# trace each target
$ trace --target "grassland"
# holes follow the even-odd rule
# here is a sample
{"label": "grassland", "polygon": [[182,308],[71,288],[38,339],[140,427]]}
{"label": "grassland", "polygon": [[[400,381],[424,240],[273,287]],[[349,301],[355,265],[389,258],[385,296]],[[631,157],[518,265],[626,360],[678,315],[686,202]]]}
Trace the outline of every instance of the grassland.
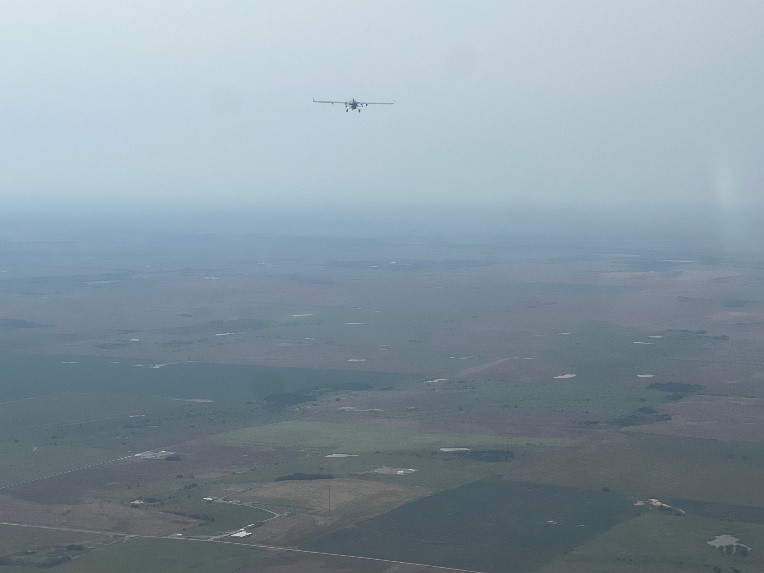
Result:
{"label": "grassland", "polygon": [[[351,250],[346,241],[257,238],[234,241],[229,259],[202,239],[193,260],[171,257],[164,243],[122,263],[51,256],[45,273],[21,251],[13,261],[23,272],[0,282],[5,304],[0,324],[2,379],[0,386],[0,456],[9,461],[0,472],[5,513],[61,528],[93,523],[121,535],[152,528],[162,535],[213,536],[256,522],[253,539],[494,571],[666,571],[759,570],[764,500],[759,480],[764,457],[761,444],[636,433],[627,424],[655,430],[655,420],[674,414],[673,424],[681,424],[689,406],[715,407],[718,396],[762,396],[763,314],[756,294],[764,278],[755,263],[740,269],[728,261],[679,265],[652,251],[637,264],[634,257],[489,244],[363,242]],[[258,569],[267,554],[237,545],[69,534],[52,540],[4,534],[1,557],[37,548],[41,560],[66,544],[85,545],[54,571],[230,571]],[[733,534],[754,548],[747,558],[718,555],[705,541],[721,533]],[[654,497],[688,510],[685,516],[634,508],[633,501]],[[733,401],[714,419],[724,426],[726,416],[755,423],[758,401],[748,400],[745,419]],[[161,449],[176,451],[173,461],[136,459],[137,452]],[[443,453],[440,446],[505,451],[507,455]],[[298,473],[334,476],[320,481],[277,480]],[[374,473],[380,467],[417,469],[408,475]],[[294,572],[307,573],[317,562],[296,560]],[[681,389],[692,387],[698,397],[688,399]],[[331,453],[355,454],[346,458],[326,458]]]}
{"label": "grassland", "polygon": [[764,492],[759,485],[760,468],[764,460],[764,451],[759,444],[713,442],[708,440],[627,434],[618,436],[610,442],[594,442],[586,446],[553,450],[539,449],[529,453],[527,457],[508,467],[507,474],[515,479],[585,488],[597,488],[606,486],[639,498],[660,497],[681,498],[720,503],[764,507]]}
{"label": "grassland", "polygon": [[[212,573],[230,573],[267,556],[268,552],[252,547],[167,539],[160,540],[131,538],[114,544],[104,549],[87,553],[70,562],[56,568],[55,571],[63,573],[101,573],[105,571],[116,573],[143,573],[151,571],[166,573],[179,573],[194,570]],[[7,573],[17,573],[10,568]]]}

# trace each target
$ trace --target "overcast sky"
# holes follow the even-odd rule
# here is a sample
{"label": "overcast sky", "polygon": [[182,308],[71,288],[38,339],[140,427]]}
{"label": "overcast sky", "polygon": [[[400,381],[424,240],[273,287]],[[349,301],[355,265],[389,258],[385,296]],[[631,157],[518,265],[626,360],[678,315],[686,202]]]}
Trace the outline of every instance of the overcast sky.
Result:
{"label": "overcast sky", "polygon": [[[640,0],[566,1],[211,1],[1,0],[0,5],[0,198],[154,198],[161,201],[224,200],[230,203],[323,198],[336,202],[419,200],[440,202],[521,203],[602,202],[606,204],[703,202],[734,210],[760,196],[764,182],[764,4],[761,0],[707,1]],[[395,105],[346,114],[341,107],[313,104],[311,98],[397,100]]]}

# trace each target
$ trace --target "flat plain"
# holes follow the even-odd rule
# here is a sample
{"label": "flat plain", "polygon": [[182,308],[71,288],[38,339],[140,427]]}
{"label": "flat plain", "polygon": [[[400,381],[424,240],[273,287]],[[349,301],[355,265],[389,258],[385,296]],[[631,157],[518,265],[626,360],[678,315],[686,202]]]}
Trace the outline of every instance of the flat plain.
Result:
{"label": "flat plain", "polygon": [[[764,462],[764,270],[756,254],[705,253],[692,245],[670,251],[628,244],[616,253],[606,245],[570,246],[517,243],[504,239],[474,241],[301,238],[219,234],[199,238],[197,256],[188,258],[188,237],[122,237],[117,252],[83,237],[62,255],[61,242],[29,237],[2,242],[3,272],[0,278],[0,456],[0,571],[179,571],[300,573],[309,571],[436,572],[445,567],[488,573],[496,571],[761,571],[764,495],[759,481]],[[749,549],[721,551],[706,543],[718,535],[731,535]]]}

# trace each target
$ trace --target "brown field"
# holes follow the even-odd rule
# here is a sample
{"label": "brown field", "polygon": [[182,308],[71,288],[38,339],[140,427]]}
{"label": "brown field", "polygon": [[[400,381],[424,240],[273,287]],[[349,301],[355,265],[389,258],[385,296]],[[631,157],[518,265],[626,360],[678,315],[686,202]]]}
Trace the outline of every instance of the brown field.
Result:
{"label": "brown field", "polygon": [[63,531],[0,525],[0,552],[10,552],[20,548],[32,546],[59,546],[71,544],[81,544],[89,546],[100,546],[113,541],[113,537],[107,534],[103,535],[84,533],[73,531]]}
{"label": "brown field", "polygon": [[359,521],[373,517],[403,504],[428,495],[431,491],[421,487],[352,479],[334,479],[330,480],[289,481],[261,484],[246,484],[216,489],[216,495],[225,495],[227,499],[272,507],[276,504],[289,514],[272,520],[255,530],[253,538],[262,543],[278,545],[292,545],[314,536],[348,526]]}
{"label": "brown field", "polygon": [[503,358],[461,370],[456,373],[455,377],[476,380],[508,380],[514,382],[528,382],[546,379],[550,379],[566,368],[547,360],[540,360],[538,349],[528,352]]}
{"label": "brown field", "polygon": [[3,494],[0,498],[0,521],[6,522],[103,531],[125,534],[154,535],[162,536],[177,533],[185,527],[198,525],[198,521],[151,510],[131,508],[117,503],[95,500],[89,500],[79,504],[45,504],[28,502]]}

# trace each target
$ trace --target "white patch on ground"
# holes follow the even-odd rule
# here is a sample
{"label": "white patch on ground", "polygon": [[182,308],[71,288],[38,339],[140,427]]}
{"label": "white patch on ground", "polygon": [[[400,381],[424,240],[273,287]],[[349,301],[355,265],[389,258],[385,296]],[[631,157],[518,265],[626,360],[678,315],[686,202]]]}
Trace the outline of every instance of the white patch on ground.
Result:
{"label": "white patch on ground", "polygon": [[654,343],[654,342],[636,341],[634,341],[633,344],[644,345],[653,345]]}
{"label": "white patch on ground", "polygon": [[364,362],[367,360],[364,358],[350,358],[352,359],[348,359],[347,362]]}
{"label": "white patch on ground", "polygon": [[139,342],[142,340],[138,338],[132,338],[128,341],[131,342]]}
{"label": "white patch on ground", "polygon": [[733,553],[737,553],[740,549],[744,549],[746,553],[752,549],[752,548],[739,542],[739,539],[729,534],[721,534],[706,543],[716,548],[733,546]]}
{"label": "white patch on ground", "polygon": [[567,373],[562,375],[556,376],[554,376],[554,379],[568,379],[576,377],[576,374],[571,373]]}
{"label": "white patch on ground", "polygon": [[470,451],[470,448],[462,447],[442,447],[444,448],[439,448],[439,451],[444,452],[459,452]]}
{"label": "white patch on ground", "polygon": [[170,398],[173,400],[177,401],[181,401],[195,403],[213,403],[214,401],[210,399],[192,398]]}
{"label": "white patch on ground", "polygon": [[343,324],[348,325],[362,325],[365,323],[359,322],[346,322]]}
{"label": "white patch on ground", "polygon": [[640,378],[652,378],[655,376],[652,374],[637,374],[637,377]]}
{"label": "white patch on ground", "polygon": [[162,368],[166,366],[177,364],[179,364],[177,362],[175,363],[165,363],[155,364],[150,367],[153,369],[157,369]]}
{"label": "white patch on ground", "polygon": [[561,332],[558,334],[563,335],[569,335],[572,333],[570,332]]}
{"label": "white patch on ground", "polygon": [[290,316],[297,318],[308,317],[313,316],[313,313],[303,313],[301,314],[293,314]]}
{"label": "white patch on ground", "polygon": [[726,534],[721,535],[717,535],[714,539],[707,542],[710,545],[716,547],[728,545],[735,544],[740,540],[732,535]]}
{"label": "white patch on ground", "polygon": [[158,450],[160,451],[147,451],[136,454],[135,453],[135,457],[142,459],[162,460],[170,456],[175,455],[175,453],[170,451]]}
{"label": "white patch on ground", "polygon": [[79,362],[75,361],[62,361],[59,363],[64,364],[76,364]]}
{"label": "white patch on ground", "polygon": [[405,475],[412,474],[418,470],[411,468],[397,468],[384,466],[371,471],[375,473],[386,475]]}
{"label": "white patch on ground", "polygon": [[660,339],[664,337],[661,335],[649,335],[648,338],[655,339]]}
{"label": "white patch on ground", "polygon": [[224,336],[228,336],[237,334],[241,334],[244,332],[227,332],[225,333],[217,333],[214,335],[220,337]]}
{"label": "white patch on ground", "polygon": [[427,380],[422,383],[426,384],[434,384],[447,381],[449,379],[443,378],[437,378],[435,379]]}
{"label": "white patch on ground", "polygon": [[219,277],[215,276],[205,276],[204,279],[207,280],[219,280]]}
{"label": "white patch on ground", "polygon": [[332,454],[326,455],[325,458],[341,458],[354,457],[358,457],[358,454],[350,454],[338,453],[334,453]]}
{"label": "white patch on ground", "polygon": [[383,412],[384,410],[379,408],[359,409],[355,407],[349,406],[339,407],[337,411],[352,412]]}

